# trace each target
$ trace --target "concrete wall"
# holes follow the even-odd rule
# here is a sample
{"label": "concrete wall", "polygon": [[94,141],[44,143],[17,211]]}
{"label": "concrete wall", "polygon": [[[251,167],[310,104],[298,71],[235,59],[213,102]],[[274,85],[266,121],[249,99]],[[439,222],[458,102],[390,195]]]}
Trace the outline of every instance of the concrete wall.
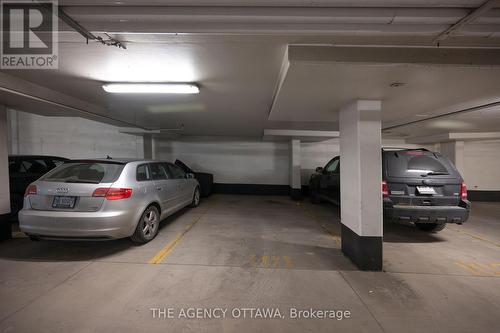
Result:
{"label": "concrete wall", "polygon": [[[264,142],[258,139],[203,137],[193,137],[188,139],[176,140],[156,140],[156,159],[175,160],[180,159],[197,171],[212,172],[217,183],[289,185],[289,142]],[[55,117],[44,117],[8,109],[7,129],[9,133],[8,149],[10,154],[39,154],[56,155],[71,158],[90,158],[110,156],[119,157],[143,157],[143,141],[142,137],[119,133],[117,127],[79,118]],[[458,167],[471,190],[500,190],[500,140],[466,141],[463,148],[463,167]],[[334,139],[318,143],[301,143],[301,183],[307,185],[311,173],[319,166],[323,166],[333,157],[339,154],[339,139]],[[405,144],[400,140],[383,140],[383,146],[404,147],[414,148],[418,146]],[[441,144],[441,150],[445,153],[446,147]],[[438,147],[429,146],[432,150]]]}
{"label": "concrete wall", "polygon": [[289,142],[264,142],[254,139],[192,138],[188,140],[156,140],[156,158],[165,160],[174,161],[180,159],[195,171],[213,173],[215,183],[289,185]]}
{"label": "concrete wall", "polygon": [[46,117],[13,110],[8,110],[9,124],[9,154],[31,154],[54,155],[69,158],[93,158],[110,156],[114,157],[133,158],[143,156],[143,142],[142,137],[119,133],[117,127],[81,118],[59,117]]}
{"label": "concrete wall", "polygon": [[[196,171],[213,173],[215,183],[252,184],[289,185],[289,142],[266,142],[256,139],[247,139],[237,138],[227,139],[199,137],[193,137],[189,139],[177,140],[156,140],[156,158],[172,161],[179,159]],[[323,166],[333,157],[339,155],[339,139],[333,139],[317,143],[301,143],[301,181],[303,185],[307,185],[311,174],[319,166]],[[417,146],[405,144],[400,140],[384,140],[382,145],[413,148]]]}
{"label": "concrete wall", "polygon": [[460,170],[469,189],[474,190],[500,190],[500,140],[491,140],[487,141],[466,141],[464,147],[463,170]]}

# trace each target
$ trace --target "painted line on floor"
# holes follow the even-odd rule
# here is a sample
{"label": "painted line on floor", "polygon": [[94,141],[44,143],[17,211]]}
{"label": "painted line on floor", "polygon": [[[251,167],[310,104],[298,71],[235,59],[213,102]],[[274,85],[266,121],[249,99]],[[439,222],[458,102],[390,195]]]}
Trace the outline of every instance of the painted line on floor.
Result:
{"label": "painted line on floor", "polygon": [[329,229],[326,225],[321,223],[318,218],[317,215],[305,206],[300,203],[297,203],[298,206],[302,207],[308,216],[312,217],[315,222],[327,233],[334,239],[340,249],[341,246],[341,237]]}
{"label": "painted line on floor", "polygon": [[185,234],[193,228],[195,224],[199,222],[201,219],[215,203],[215,200],[204,212],[191,223],[180,233],[171,241],[164,247],[154,256],[147,262],[150,264],[159,264],[173,251],[177,244],[181,241]]}
{"label": "painted line on floor", "polygon": [[250,257],[250,263],[252,267],[271,268],[285,268],[290,269],[294,267],[293,262],[289,256],[269,255],[260,255],[252,254]]}
{"label": "painted line on floor", "polygon": [[471,262],[467,263],[465,262],[459,261],[455,263],[455,264],[465,269],[475,276],[499,276],[500,274],[500,263],[483,264],[479,263]]}
{"label": "painted line on floor", "polygon": [[500,247],[500,243],[493,241],[484,237],[483,236],[474,234],[451,227],[451,229],[448,225],[448,229],[453,231],[467,235],[475,239]]}

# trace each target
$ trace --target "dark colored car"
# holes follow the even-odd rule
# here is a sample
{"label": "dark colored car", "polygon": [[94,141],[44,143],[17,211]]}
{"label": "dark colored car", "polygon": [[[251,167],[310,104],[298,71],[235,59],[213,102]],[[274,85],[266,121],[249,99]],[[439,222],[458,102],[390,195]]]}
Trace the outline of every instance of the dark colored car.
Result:
{"label": "dark colored car", "polygon": [[23,198],[25,191],[29,184],[33,182],[52,169],[68,160],[62,157],[48,156],[24,155],[13,155],[9,157],[9,181],[10,185],[11,217],[16,218],[19,211],[23,205]]}
{"label": "dark colored car", "polygon": [[188,173],[192,173],[198,181],[200,185],[201,192],[201,196],[206,197],[207,197],[212,193],[213,185],[213,175],[209,173],[197,172],[194,171],[181,161],[177,159],[178,160],[175,160],[174,164],[181,168],[184,172]]}
{"label": "dark colored car", "polygon": [[[383,213],[385,221],[406,221],[415,223],[416,227],[425,231],[437,232],[443,229],[447,223],[454,223],[461,224],[467,220],[470,212],[470,203],[467,199],[467,189],[460,174],[453,164],[445,157],[439,153],[423,149],[382,149],[382,181]],[[323,199],[340,205],[340,156],[332,158],[323,168],[317,168],[310,180],[310,198],[313,203],[318,203]]]}

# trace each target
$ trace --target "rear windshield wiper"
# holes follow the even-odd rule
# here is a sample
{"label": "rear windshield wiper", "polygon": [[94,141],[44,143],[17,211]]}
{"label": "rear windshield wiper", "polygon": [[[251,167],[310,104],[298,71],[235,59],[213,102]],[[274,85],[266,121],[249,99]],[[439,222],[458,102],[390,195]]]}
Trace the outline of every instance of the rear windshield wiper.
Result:
{"label": "rear windshield wiper", "polygon": [[445,172],[428,172],[427,175],[449,175],[449,173]]}
{"label": "rear windshield wiper", "polygon": [[97,184],[101,183],[98,181],[82,180],[66,180],[65,183],[84,183]]}

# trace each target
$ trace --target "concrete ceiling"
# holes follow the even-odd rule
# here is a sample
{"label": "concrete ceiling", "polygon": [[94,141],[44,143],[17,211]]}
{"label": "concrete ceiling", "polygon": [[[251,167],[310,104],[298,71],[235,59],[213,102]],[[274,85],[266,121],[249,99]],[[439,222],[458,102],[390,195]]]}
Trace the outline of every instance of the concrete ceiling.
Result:
{"label": "concrete ceiling", "polygon": [[[180,133],[187,135],[262,136],[264,128],[336,130],[336,109],[351,98],[379,98],[384,100],[383,120],[386,126],[402,123],[423,114],[430,115],[460,104],[474,103],[498,97],[500,84],[498,69],[442,66],[350,64],[295,64],[289,68],[281,90],[276,89],[281,77],[283,61],[288,45],[343,45],[347,46],[372,45],[435,48],[433,41],[439,34],[481,5],[485,1],[440,1],[438,6],[434,1],[347,1],[304,1],[296,0],[268,1],[84,1],[59,0],[60,6],[84,27],[102,36],[104,32],[125,43],[127,50],[87,42],[64,24],[60,23],[59,70],[3,70],[0,82],[0,102],[26,111],[57,115],[76,115],[129,127],[134,125],[149,129],[185,127]],[[500,48],[500,8],[493,8],[442,42],[441,47]],[[102,82],[198,82],[201,88],[200,95],[180,96],[110,95],[101,90]],[[399,135],[411,135],[422,130],[423,123],[393,129]],[[470,129],[476,131],[493,125],[488,122]],[[404,87],[390,88],[392,82],[405,82]],[[10,77],[22,80],[13,85]],[[47,103],[45,96],[52,96],[49,100],[59,104]]]}

